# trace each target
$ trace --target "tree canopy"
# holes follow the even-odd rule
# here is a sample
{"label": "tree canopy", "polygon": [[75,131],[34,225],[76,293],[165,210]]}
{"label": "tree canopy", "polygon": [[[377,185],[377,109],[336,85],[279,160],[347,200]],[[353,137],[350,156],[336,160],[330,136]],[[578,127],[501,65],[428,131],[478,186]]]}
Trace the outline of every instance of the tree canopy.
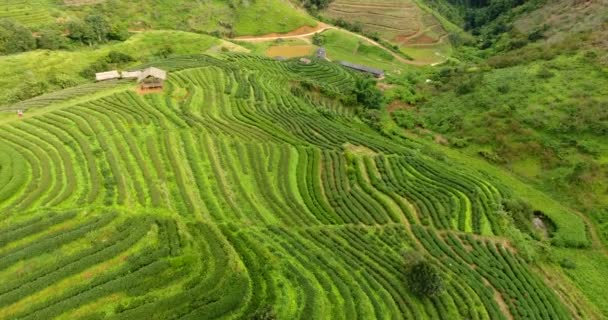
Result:
{"label": "tree canopy", "polygon": [[7,19],[2,19],[0,22],[0,54],[12,54],[32,50],[36,48],[36,42],[30,30],[18,23]]}
{"label": "tree canopy", "polygon": [[444,288],[443,281],[439,272],[433,265],[426,261],[419,261],[410,267],[407,274],[407,282],[410,289],[414,294],[423,297],[431,297],[436,296],[442,292]]}

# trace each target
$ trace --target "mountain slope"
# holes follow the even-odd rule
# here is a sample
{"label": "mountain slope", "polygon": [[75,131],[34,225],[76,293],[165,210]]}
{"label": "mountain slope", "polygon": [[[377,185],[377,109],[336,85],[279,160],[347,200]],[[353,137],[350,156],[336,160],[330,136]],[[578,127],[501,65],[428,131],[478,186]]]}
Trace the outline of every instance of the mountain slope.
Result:
{"label": "mountain slope", "polygon": [[0,2],[0,17],[7,17],[31,26],[43,26],[49,24],[63,23],[75,17],[82,17],[88,14],[101,14],[108,18],[113,24],[120,25],[132,30],[157,29],[163,29],[215,33],[228,36],[247,35],[255,35],[273,32],[288,32],[305,25],[313,26],[317,23],[302,10],[285,0],[270,0],[242,1],[238,0],[224,1],[215,0],[209,1],[164,0],[160,1],[143,0],[129,1],[65,1],[37,0],[33,2],[24,2],[4,1]]}
{"label": "mountain slope", "polygon": [[[444,318],[502,319],[552,316],[556,319],[570,319],[571,300],[561,300],[530,267],[515,245],[502,237],[511,227],[493,209],[512,194],[510,190],[485,174],[452,162],[436,160],[417,150],[421,147],[413,140],[384,137],[360,122],[351,110],[332,100],[280,84],[304,81],[339,94],[351,91],[358,76],[330,63],[316,62],[308,65],[293,61],[281,62],[248,55],[229,55],[218,58],[207,56],[180,57],[153,64],[172,71],[164,94],[136,95],[131,83],[118,83],[105,95],[72,101],[59,95],[42,105],[39,100],[23,120],[7,119],[0,125],[1,179],[1,207],[0,316],[11,318],[71,318],[75,317],[191,319],[252,316],[269,313],[285,318]],[[423,259],[432,265],[444,280],[445,290],[435,298],[414,296],[406,279],[407,265]],[[560,235],[569,236],[565,224]]]}

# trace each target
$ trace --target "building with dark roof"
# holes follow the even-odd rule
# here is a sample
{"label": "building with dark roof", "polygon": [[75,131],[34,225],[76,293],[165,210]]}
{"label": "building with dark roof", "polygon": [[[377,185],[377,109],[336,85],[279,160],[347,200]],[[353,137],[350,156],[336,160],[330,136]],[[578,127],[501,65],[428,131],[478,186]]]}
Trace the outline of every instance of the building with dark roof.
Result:
{"label": "building with dark roof", "polygon": [[372,75],[377,78],[382,78],[386,75],[385,74],[384,70],[378,69],[371,67],[366,66],[352,63],[344,61],[340,61],[340,64],[345,67],[361,72],[367,73]]}

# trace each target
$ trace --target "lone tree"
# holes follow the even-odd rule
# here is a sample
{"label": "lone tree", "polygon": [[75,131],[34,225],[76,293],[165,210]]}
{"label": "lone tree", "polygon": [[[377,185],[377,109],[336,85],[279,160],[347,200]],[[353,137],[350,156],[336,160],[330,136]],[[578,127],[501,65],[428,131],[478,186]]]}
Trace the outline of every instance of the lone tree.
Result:
{"label": "lone tree", "polygon": [[410,267],[407,275],[407,279],[410,290],[417,295],[421,297],[433,297],[442,292],[444,288],[443,281],[439,272],[435,267],[426,261],[418,261]]}

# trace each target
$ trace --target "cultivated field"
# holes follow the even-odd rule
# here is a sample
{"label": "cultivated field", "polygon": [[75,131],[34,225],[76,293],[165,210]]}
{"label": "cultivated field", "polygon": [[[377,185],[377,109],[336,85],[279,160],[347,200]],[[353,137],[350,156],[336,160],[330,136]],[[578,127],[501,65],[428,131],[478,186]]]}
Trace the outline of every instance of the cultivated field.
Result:
{"label": "cultivated field", "polygon": [[442,43],[447,34],[437,19],[431,14],[420,8],[414,0],[335,0],[323,13],[329,17],[336,19],[341,18],[350,23],[358,22],[362,24],[364,32],[376,33],[386,40],[405,46],[427,46]]}
{"label": "cultivated field", "polygon": [[0,0],[0,19],[7,18],[12,19],[26,25],[33,26],[48,23],[54,21],[50,14],[50,6],[46,0]]}
{"label": "cultivated field", "polygon": [[[178,57],[154,65],[172,71],[164,93],[140,96],[127,86],[95,95],[73,92],[58,93],[46,102],[36,101],[23,119],[2,118],[0,131],[0,319],[68,319],[109,317],[119,319],[202,319],[248,317],[272,307],[280,319],[439,319],[572,319],[572,301],[561,300],[505,239],[496,207],[511,191],[480,172],[426,156],[412,140],[385,138],[360,122],[349,109],[328,99],[296,93],[285,84],[301,79],[338,93],[352,89],[355,76],[335,64],[318,62],[306,66],[294,61],[281,62],[254,56],[234,54],[219,58],[208,56]],[[440,270],[447,288],[438,298],[417,298],[408,289],[404,268],[410,250],[420,253]],[[556,237],[587,241],[575,215],[569,215],[567,223],[558,219]]]}

